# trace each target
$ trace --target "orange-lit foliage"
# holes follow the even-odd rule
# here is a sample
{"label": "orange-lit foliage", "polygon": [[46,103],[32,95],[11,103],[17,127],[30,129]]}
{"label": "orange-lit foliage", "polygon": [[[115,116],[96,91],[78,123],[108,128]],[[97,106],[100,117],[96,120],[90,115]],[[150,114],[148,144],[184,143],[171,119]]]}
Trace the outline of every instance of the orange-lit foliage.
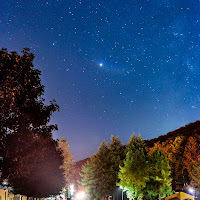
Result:
{"label": "orange-lit foliage", "polygon": [[185,167],[186,167],[189,174],[191,173],[191,168],[193,164],[197,161],[200,156],[200,135],[197,135],[189,137],[186,146],[185,144],[184,158],[183,156],[184,162],[183,160]]}
{"label": "orange-lit foliage", "polygon": [[161,149],[167,156],[170,164],[172,177],[173,179],[173,184],[176,185],[181,185],[188,184],[192,181],[191,176],[192,165],[197,161],[200,156],[200,121],[197,121],[197,122],[187,125],[167,134],[151,140],[146,142],[149,148],[149,152],[151,155],[156,148]]}

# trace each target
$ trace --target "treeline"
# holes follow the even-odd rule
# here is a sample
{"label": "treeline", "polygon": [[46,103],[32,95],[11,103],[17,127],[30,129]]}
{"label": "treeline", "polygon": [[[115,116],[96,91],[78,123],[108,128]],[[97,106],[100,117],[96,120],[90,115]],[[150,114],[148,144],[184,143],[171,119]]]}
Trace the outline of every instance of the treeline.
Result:
{"label": "treeline", "polygon": [[44,91],[44,87],[41,83],[41,79],[40,78],[41,72],[33,67],[34,56],[28,49],[24,49],[21,56],[15,52],[10,53],[5,49],[1,49],[0,52],[0,133],[0,184],[4,186],[12,188],[14,194],[19,194],[34,197],[47,197],[51,195],[56,195],[69,184],[71,178],[73,173],[73,164],[72,157],[69,151],[69,144],[63,139],[59,142],[52,138],[52,131],[57,130],[57,125],[50,123],[51,116],[55,111],[59,110],[59,106],[56,104],[55,100],[51,101],[49,105],[46,105],[43,97]]}
{"label": "treeline", "polygon": [[184,127],[179,128],[179,129],[169,132],[165,135],[162,135],[157,138],[156,138],[146,141],[147,145],[147,146],[151,147],[155,145],[154,144],[159,142],[160,143],[165,142],[170,139],[175,139],[175,137],[180,136],[184,136],[189,137],[195,135],[193,136],[200,135],[200,121],[195,121],[197,122],[191,123],[189,124]]}
{"label": "treeline", "polygon": [[[52,139],[52,132],[57,129],[57,125],[49,123],[53,112],[60,110],[54,99],[47,105],[43,96],[45,90],[40,78],[41,72],[33,67],[34,56],[28,49],[24,49],[21,56],[15,52],[10,53],[5,49],[1,49],[0,52],[0,184],[12,188],[14,193],[34,197],[46,197],[52,195],[57,195],[63,189],[67,188],[72,181],[78,177],[77,172],[74,168],[72,157],[69,151],[69,145],[64,138],[60,141]],[[89,199],[101,199],[113,194],[120,185],[123,189],[123,192],[127,194],[128,198],[147,199],[161,198],[172,193],[172,190],[182,189],[186,185],[191,185],[200,190],[200,122],[198,121],[184,127],[169,133],[156,139],[145,141],[140,137],[132,136],[127,145],[122,145],[118,137],[111,136],[111,142],[102,142],[96,154],[92,156],[82,168],[80,185],[86,189]]]}
{"label": "treeline", "polygon": [[111,142],[103,142],[99,147],[98,151],[95,155],[91,156],[87,163],[83,165],[81,175],[82,178],[79,182],[80,186],[84,187],[88,195],[89,199],[102,199],[110,195],[115,195],[117,187],[121,186],[129,199],[149,199],[162,198],[170,194],[175,190],[177,191],[186,189],[190,185],[200,191],[200,136],[199,132],[200,128],[200,122],[197,121],[158,138],[149,141],[145,141],[140,137],[133,135],[126,146],[122,145],[118,137],[111,136]]}
{"label": "treeline", "polygon": [[152,153],[148,152],[145,142],[141,137],[137,137],[133,134],[131,138],[126,146],[122,145],[118,137],[111,136],[111,143],[107,142],[102,142],[99,148],[97,153],[91,157],[89,161],[83,166],[81,176],[82,178],[79,184],[85,188],[87,193],[88,199],[106,199],[110,195],[114,195],[115,191],[118,190],[118,187],[121,187],[126,194],[129,199],[154,199],[158,197],[164,197],[172,193],[169,161],[168,163],[167,157],[161,150],[157,149]]}
{"label": "treeline", "polygon": [[[200,121],[196,121],[195,123],[191,123],[174,131],[168,133],[167,135],[158,137],[158,139],[154,139],[147,142],[147,144],[149,147],[150,151],[154,151],[156,148],[161,149],[167,155],[171,169],[171,173],[173,178],[172,185],[174,189],[182,189],[186,184],[188,185],[191,183],[200,190],[200,184],[194,181],[195,177],[199,177],[197,172],[194,175],[194,171],[198,171],[196,166],[200,157]],[[152,140],[155,143],[152,146]]]}

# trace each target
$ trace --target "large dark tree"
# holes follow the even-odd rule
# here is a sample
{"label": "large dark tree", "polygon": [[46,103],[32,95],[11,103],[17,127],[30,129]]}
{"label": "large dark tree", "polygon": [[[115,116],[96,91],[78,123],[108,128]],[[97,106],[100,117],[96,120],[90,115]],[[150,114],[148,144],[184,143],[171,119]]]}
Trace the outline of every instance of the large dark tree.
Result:
{"label": "large dark tree", "polygon": [[[43,182],[47,183],[47,181],[41,179],[41,177],[50,179],[49,176],[33,176],[36,171],[39,175],[39,171],[34,169],[39,169],[37,164],[41,163],[41,173],[46,169],[45,165],[51,166],[52,178],[58,172],[57,177],[61,178],[56,180],[61,182],[57,186],[61,186],[63,181],[62,177],[62,170],[60,170],[58,165],[62,163],[62,157],[57,149],[57,143],[51,137],[53,130],[57,129],[57,126],[49,124],[50,118],[54,111],[58,110],[58,105],[53,101],[48,105],[45,104],[45,99],[41,97],[44,93],[44,87],[41,83],[40,76],[41,72],[33,67],[33,62],[34,56],[28,49],[24,49],[21,56],[15,52],[9,53],[6,49],[0,50],[0,117],[0,153],[1,161],[0,169],[2,173],[2,179],[7,178],[9,183],[13,186],[13,189],[19,193],[23,193],[25,194],[22,188],[20,190],[19,185],[23,185],[22,182],[26,183],[24,174],[19,173],[23,169],[31,184],[26,184],[26,191],[34,190],[28,194],[35,196],[45,196],[52,193],[59,192],[58,188],[56,189],[50,186],[48,191],[46,189],[42,195],[39,187],[32,187],[30,179],[40,179],[41,183]],[[43,150],[39,149],[41,140],[48,142],[44,144]],[[15,174],[17,178],[13,179]]]}
{"label": "large dark tree", "polygon": [[5,145],[5,156],[3,162],[5,167],[4,167],[2,172],[4,177],[8,178],[9,183],[13,188],[15,194],[20,194],[28,196],[37,197],[46,197],[50,195],[55,195],[59,193],[64,186],[65,182],[64,175],[63,177],[64,170],[60,167],[63,163],[61,150],[56,146],[58,146],[57,142],[50,137],[45,136],[37,133],[33,131],[24,130],[23,132],[13,133],[9,134],[6,138]]}
{"label": "large dark tree", "polygon": [[42,131],[48,129],[48,134],[57,127],[54,125],[47,125],[50,120],[51,113],[58,109],[58,105],[53,102],[49,105],[44,104],[45,99],[41,98],[44,93],[44,87],[41,83],[40,74],[41,74],[40,70],[34,69],[33,62],[34,56],[31,52],[30,54],[28,49],[23,50],[21,56],[15,52],[8,53],[7,49],[2,49],[0,52],[0,72],[1,76],[0,81],[0,119],[1,131],[2,135],[15,131],[19,129],[30,128],[34,128],[41,132]]}

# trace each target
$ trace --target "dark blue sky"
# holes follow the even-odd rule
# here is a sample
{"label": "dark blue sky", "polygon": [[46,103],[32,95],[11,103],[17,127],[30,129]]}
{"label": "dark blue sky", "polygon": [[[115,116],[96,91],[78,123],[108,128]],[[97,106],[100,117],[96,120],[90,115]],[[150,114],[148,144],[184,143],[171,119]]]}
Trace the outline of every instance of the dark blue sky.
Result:
{"label": "dark blue sky", "polygon": [[42,82],[45,86],[45,97],[47,101],[55,98],[60,107],[60,112],[55,113],[52,119],[53,123],[57,123],[60,130],[54,133],[54,137],[59,139],[64,136],[70,144],[71,151],[76,160],[82,159],[94,153],[102,140],[109,140],[111,134],[118,135],[125,145],[132,133],[141,134],[144,139],[150,139],[166,133],[186,124],[199,119],[200,107],[200,2],[196,0],[110,0],[1,0],[0,11],[0,46],[20,52],[24,47],[28,47],[35,55],[35,67],[42,71]]}

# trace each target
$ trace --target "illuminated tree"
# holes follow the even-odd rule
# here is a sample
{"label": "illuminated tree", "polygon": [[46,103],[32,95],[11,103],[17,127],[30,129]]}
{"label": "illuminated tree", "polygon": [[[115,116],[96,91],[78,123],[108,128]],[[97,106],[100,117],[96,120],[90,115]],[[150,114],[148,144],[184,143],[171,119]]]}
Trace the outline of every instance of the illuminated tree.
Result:
{"label": "illuminated tree", "polygon": [[196,160],[195,164],[194,162],[191,168],[190,175],[191,181],[191,185],[196,188],[197,188],[197,189],[200,193],[200,157],[197,162]]}
{"label": "illuminated tree", "polygon": [[80,174],[82,178],[80,182],[79,182],[86,190],[87,195],[87,199],[92,200],[96,198],[98,190],[98,183],[96,177],[97,177],[96,173],[95,160],[94,162],[95,158],[93,155],[90,159],[90,161],[86,161],[88,162],[82,167],[82,173]]}
{"label": "illuminated tree", "polygon": [[173,177],[172,184],[173,188],[175,189],[179,189],[180,186],[181,188],[184,184],[189,182],[188,177],[188,172],[185,165],[184,160],[185,145],[187,141],[187,137],[185,136],[176,136],[178,137],[170,138],[164,142],[155,144],[153,148],[150,148],[149,153],[154,152],[157,148],[161,150],[167,157],[169,162],[171,173],[172,179]]}
{"label": "illuminated tree", "polygon": [[142,139],[140,135],[140,137],[136,137],[135,135],[132,135],[127,147],[128,149],[128,153],[126,154],[126,158],[124,162],[124,165],[120,167],[119,176],[120,181],[118,185],[122,186],[126,192],[128,198],[130,199],[139,198],[137,199],[142,199],[144,194],[143,195],[143,190],[146,186],[146,183],[149,179],[148,155],[146,150],[145,143]]}
{"label": "illuminated tree", "polygon": [[121,143],[117,137],[112,136],[111,139],[111,143],[106,142],[102,142],[96,154],[92,156],[90,160],[83,168],[81,176],[83,177],[81,182],[82,186],[85,186],[86,188],[87,193],[91,196],[95,196],[95,198],[101,199],[113,193],[116,188],[116,184],[118,181],[118,177],[119,165],[123,163],[122,162],[124,158],[124,148]]}
{"label": "illuminated tree", "polygon": [[59,147],[62,151],[62,155],[64,159],[63,158],[63,163],[62,167],[64,171],[64,174],[66,183],[65,188],[66,188],[72,183],[74,175],[74,167],[73,158],[71,154],[69,149],[69,145],[67,141],[66,141],[64,137],[63,136],[62,140],[59,141]]}
{"label": "illuminated tree", "polygon": [[118,185],[122,186],[127,195],[128,199],[154,199],[158,197],[164,197],[167,195],[171,194],[171,183],[172,179],[170,177],[170,169],[169,162],[166,155],[162,153],[162,151],[158,149],[153,149],[155,150],[150,152],[152,153],[148,153],[145,143],[141,136],[137,137],[133,134],[128,143],[127,147],[127,151],[126,158],[124,162],[124,165],[120,167],[119,175],[120,181]]}
{"label": "illuminated tree", "polygon": [[193,164],[197,161],[200,154],[200,138],[199,134],[200,128],[200,121],[195,121],[197,122],[191,123],[174,131],[168,133],[168,134],[160,136],[149,141],[147,141],[147,144],[149,148],[149,152],[153,152],[156,148],[160,149],[167,155],[171,169],[171,175],[173,179],[172,184],[174,190],[179,190],[183,189],[186,184],[190,184],[191,180],[191,172]]}
{"label": "illuminated tree", "polygon": [[191,169],[193,164],[198,161],[198,157],[200,156],[200,135],[196,134],[197,135],[191,136],[189,137],[185,146],[184,150],[184,154],[183,158],[184,164],[187,169],[188,173],[190,174]]}
{"label": "illuminated tree", "polygon": [[149,179],[146,184],[146,188],[144,190],[145,195],[146,199],[152,199],[152,200],[158,197],[162,197],[163,198],[170,194],[172,194],[171,182],[172,180],[170,176],[170,169],[169,162],[166,155],[160,150],[158,149],[156,149],[153,153],[149,155],[149,162],[148,160],[149,168]]}

